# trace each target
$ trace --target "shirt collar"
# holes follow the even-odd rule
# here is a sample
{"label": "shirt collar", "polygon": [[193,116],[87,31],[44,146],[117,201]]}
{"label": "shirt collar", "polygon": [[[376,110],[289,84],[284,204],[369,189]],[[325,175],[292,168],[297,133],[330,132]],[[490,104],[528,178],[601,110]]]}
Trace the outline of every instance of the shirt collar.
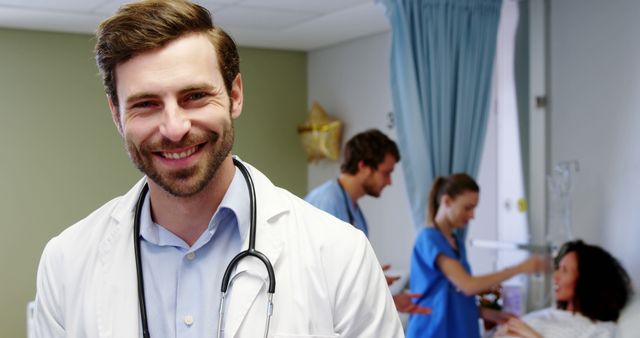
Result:
{"label": "shirt collar", "polygon": [[[250,219],[249,212],[250,212],[248,188],[242,173],[236,168],[232,181],[223,198],[218,208],[211,219],[208,226],[207,231],[214,231],[218,223],[227,217],[229,211],[233,213],[236,218],[241,241],[244,243],[250,227]],[[157,245],[178,245],[172,241],[166,241],[161,234],[161,226],[153,222],[151,217],[149,200],[151,195],[147,194],[143,203],[140,221],[140,237],[147,241]]]}
{"label": "shirt collar", "polygon": [[211,229],[215,226],[216,216],[221,210],[226,209],[232,211],[236,217],[239,229],[240,237],[243,243],[247,235],[250,225],[250,207],[249,192],[247,184],[240,170],[236,168],[234,176],[231,183],[224,196],[218,209],[214,215],[209,225],[209,229]]}

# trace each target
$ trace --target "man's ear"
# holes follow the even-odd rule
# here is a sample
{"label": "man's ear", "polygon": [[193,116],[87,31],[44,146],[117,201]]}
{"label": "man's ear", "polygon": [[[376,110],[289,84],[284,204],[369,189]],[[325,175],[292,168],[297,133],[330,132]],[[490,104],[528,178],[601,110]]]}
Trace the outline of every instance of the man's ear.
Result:
{"label": "man's ear", "polygon": [[361,161],[358,161],[358,172],[365,172],[367,170],[372,170],[372,168],[366,164],[365,163],[363,160],[359,160]]}
{"label": "man's ear", "polygon": [[122,123],[121,118],[118,107],[113,101],[111,97],[107,94],[108,104],[111,112],[112,118],[113,121],[121,137],[124,137],[124,135]]}
{"label": "man's ear", "polygon": [[230,112],[231,110],[231,117],[234,119],[240,116],[242,110],[243,102],[243,91],[241,74],[239,72],[233,81],[231,91],[229,94],[231,103]]}

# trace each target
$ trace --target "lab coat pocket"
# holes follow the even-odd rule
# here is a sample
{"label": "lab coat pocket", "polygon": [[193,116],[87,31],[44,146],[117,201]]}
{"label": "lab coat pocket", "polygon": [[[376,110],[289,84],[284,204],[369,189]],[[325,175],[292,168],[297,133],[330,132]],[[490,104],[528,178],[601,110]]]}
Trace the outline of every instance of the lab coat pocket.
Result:
{"label": "lab coat pocket", "polygon": [[335,334],[323,335],[314,335],[294,334],[276,334],[272,337],[274,338],[330,338],[341,337],[339,336],[341,335],[333,333]]}

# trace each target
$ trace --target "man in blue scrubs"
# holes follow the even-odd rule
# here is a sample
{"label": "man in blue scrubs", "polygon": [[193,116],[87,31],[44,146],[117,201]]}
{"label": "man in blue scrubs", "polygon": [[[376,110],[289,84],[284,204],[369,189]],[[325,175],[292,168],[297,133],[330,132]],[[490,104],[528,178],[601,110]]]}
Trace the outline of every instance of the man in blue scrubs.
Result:
{"label": "man in blue scrubs", "polygon": [[357,203],[358,199],[366,195],[379,197],[386,186],[391,184],[391,175],[396,163],[401,159],[396,143],[378,130],[372,129],[357,134],[346,143],[344,150],[344,160],[341,166],[341,175],[336,179],[329,180],[314,189],[305,197],[306,201],[363,231],[368,237],[368,228],[366,220]]}
{"label": "man in blue scrubs", "polygon": [[[378,129],[371,129],[357,134],[347,141],[344,150],[344,159],[341,165],[341,173],[337,179],[329,180],[314,189],[305,197],[306,201],[361,230],[368,238],[368,226],[365,218],[357,203],[358,199],[366,195],[378,198],[386,186],[391,185],[391,176],[396,163],[401,159],[396,143]],[[414,304],[411,299],[420,295],[404,293],[394,296],[394,301],[399,312],[418,313],[430,313],[432,310]],[[399,277],[387,277],[387,281],[390,285]]]}

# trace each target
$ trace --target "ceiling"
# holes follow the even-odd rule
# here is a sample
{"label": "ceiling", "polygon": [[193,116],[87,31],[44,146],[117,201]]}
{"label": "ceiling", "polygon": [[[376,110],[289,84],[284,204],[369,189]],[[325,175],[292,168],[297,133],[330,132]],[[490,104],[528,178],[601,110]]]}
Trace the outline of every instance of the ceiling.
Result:
{"label": "ceiling", "polygon": [[[381,6],[376,4],[374,0],[202,0],[197,2],[208,8],[213,14],[214,22],[222,27],[242,46],[309,51],[357,38],[388,31],[389,26]],[[112,14],[121,4],[132,1],[120,0],[0,0],[0,27],[92,34],[100,21]]]}

